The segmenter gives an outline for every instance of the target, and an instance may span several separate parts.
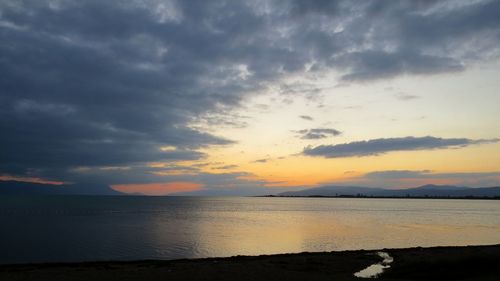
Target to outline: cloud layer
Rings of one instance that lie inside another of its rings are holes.
[[[500,1],[494,1],[334,1],[161,1],[155,0],[133,1],[68,0],[54,1],[21,1],[7,0],[0,3],[0,129],[0,174],[48,178],[66,181],[75,180],[74,171],[82,167],[128,166],[141,167],[148,162],[202,159],[205,155],[197,150],[210,146],[229,145],[232,141],[193,127],[192,123],[237,107],[246,96],[288,75],[301,74],[319,74],[329,71],[340,73],[339,80],[353,83],[406,75],[426,75],[462,71],[470,63],[498,57],[500,42]],[[306,155],[330,157],[363,156],[383,153],[394,150],[410,150],[469,145],[474,141],[463,139],[412,138],[377,140],[333,146],[324,146],[303,150]],[[326,132],[311,133],[309,138],[324,136]],[[286,89],[293,95],[295,89]],[[160,150],[167,146],[174,149]]]
[[[379,155],[394,151],[410,151],[421,150],[442,149],[457,148],[486,143],[498,142],[498,139],[486,140],[473,140],[465,138],[441,138],[429,136],[423,137],[411,137],[395,138],[385,138],[353,142],[343,144],[331,145],[322,145],[314,147],[305,147],[302,153],[309,156],[318,156],[328,158],[357,157]]]
[[[303,139],[321,139],[340,135],[341,133],[340,131],[332,128],[315,128],[311,129],[308,129],[298,130],[297,133],[300,134],[300,138]]]

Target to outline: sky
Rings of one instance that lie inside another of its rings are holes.
[[[474,186],[500,186],[500,1],[482,0],[460,1],[335,1],[313,0],[196,1],[152,0],[111,1],[91,0],[5,0],[0,2],[0,180],[44,183],[56,185],[103,185],[124,192],[154,195],[240,195],[269,194],[324,185],[352,185],[404,188],[430,183]]]

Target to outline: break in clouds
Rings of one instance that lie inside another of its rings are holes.
[[[464,70],[468,64],[497,57],[500,40],[500,1],[313,1],[171,1],[151,0],[137,1],[5,0],[0,3],[0,163],[0,174],[43,177],[67,181],[83,181],[86,173],[77,173],[82,167],[92,169],[109,166],[132,166],[130,172],[139,179],[146,162],[204,159],[205,155],[198,150],[211,146],[232,145],[232,141],[191,126],[192,122],[211,114],[238,107],[246,96],[288,75],[305,74],[313,75],[333,70],[341,75],[337,79],[343,83],[355,83],[406,75],[430,75]],[[414,138],[416,142],[427,141],[431,143],[406,145],[406,141],[373,141],[305,149],[304,154],[328,157],[340,157],[378,154],[394,150],[411,150],[417,148],[470,145],[471,139],[422,139]],[[111,173],[101,179],[106,183],[129,180],[112,178]],[[149,173],[147,177],[167,178]],[[237,176],[226,176],[234,181]]]

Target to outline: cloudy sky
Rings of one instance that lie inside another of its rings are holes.
[[[151,194],[261,194],[327,184],[356,184],[368,186],[411,187],[426,183],[483,186],[500,185],[500,1],[481,0],[467,1],[298,1],[196,1],[150,0],[111,1],[93,0],[3,0],[0,4],[0,179],[57,184],[107,185],[121,191]]]

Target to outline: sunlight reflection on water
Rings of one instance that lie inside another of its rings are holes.
[[[272,198],[132,197],[63,197],[41,198],[0,198],[0,248],[4,254],[0,255],[0,263],[56,261],[109,260],[166,259],[268,254],[311,251],[327,251],[357,249],[372,249],[447,245],[500,244],[500,205],[498,201],[462,200],[309,198]]]

